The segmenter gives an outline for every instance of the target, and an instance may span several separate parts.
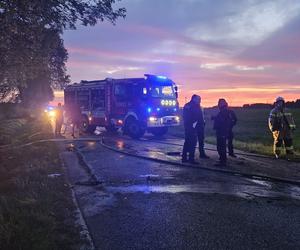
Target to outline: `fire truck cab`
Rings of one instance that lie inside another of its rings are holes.
[[[134,138],[139,138],[147,131],[157,136],[164,135],[170,126],[177,126],[180,124],[177,87],[175,83],[166,77],[146,74],[144,78],[137,78],[115,79],[107,78],[103,80],[83,81],[69,85],[64,89],[65,106],[66,110],[71,109],[74,104],[79,105],[82,111],[82,127],[87,131],[93,131],[98,126],[102,126],[111,131],[115,131],[122,127],[123,132]]]

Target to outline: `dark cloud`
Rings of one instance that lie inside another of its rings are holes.
[[[290,21],[290,22],[261,43],[246,50],[238,57],[241,59],[247,61],[247,60],[256,62],[274,64],[282,64],[283,66],[286,64],[291,64],[298,63],[294,65],[299,67],[300,59],[300,14],[299,16]]]

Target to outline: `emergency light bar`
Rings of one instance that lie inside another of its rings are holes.
[[[157,75],[145,74],[144,73],[145,79],[151,78],[154,79],[155,78],[159,80],[167,80],[169,79],[165,76],[158,75],[157,77]]]

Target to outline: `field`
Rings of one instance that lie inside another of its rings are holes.
[[[272,154],[272,146],[273,142],[272,135],[268,127],[268,117],[270,110],[262,109],[252,109],[234,108],[238,119],[238,124],[234,127],[235,141],[235,147],[246,151],[264,154]],[[215,133],[212,127],[213,125],[211,120],[211,116],[217,113],[217,109],[205,109],[206,129],[205,131],[206,135],[206,142],[211,143],[215,143]],[[300,152],[300,108],[291,110],[296,121],[297,129],[294,134],[294,145],[297,152]],[[170,129],[170,133],[174,135],[183,136],[184,132],[182,126]]]

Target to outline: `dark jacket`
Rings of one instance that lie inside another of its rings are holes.
[[[237,119],[236,115],[234,111],[229,109],[228,112],[229,112],[230,122],[230,128],[232,131],[232,129],[237,123]]]
[[[197,127],[196,128],[199,133],[203,133],[205,125],[205,122],[203,110],[200,106],[200,111],[198,117]]]
[[[219,111],[219,113],[214,118],[214,125],[213,127],[216,132],[217,136],[228,137],[234,125],[236,124],[237,120],[235,115],[234,112],[228,109],[223,109]]]
[[[200,115],[201,109],[199,105],[195,104],[191,101],[185,105],[183,109],[183,114],[184,126],[185,130],[195,130],[195,128],[193,126],[194,123],[199,121],[199,117]]]

